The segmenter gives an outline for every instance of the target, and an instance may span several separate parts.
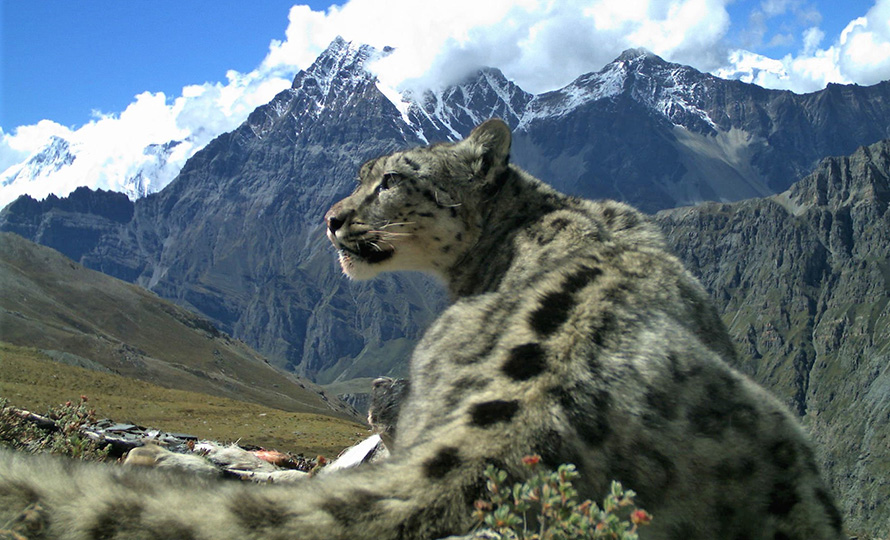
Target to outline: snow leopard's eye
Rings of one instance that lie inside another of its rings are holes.
[[[384,174],[380,184],[378,184],[377,188],[377,192],[389,189],[397,184],[403,178],[400,174],[392,172]]]

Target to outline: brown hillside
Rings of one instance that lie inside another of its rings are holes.
[[[241,342],[219,332],[208,321],[141,288],[85,268],[51,249],[31,243],[14,234],[2,233],[0,239],[0,340],[14,345],[39,349],[78,365],[95,368],[101,366],[114,373],[166,387],[251,402],[286,411],[319,414],[358,421],[351,409],[310,382],[275,369],[264,358]]]

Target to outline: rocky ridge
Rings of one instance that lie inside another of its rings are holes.
[[[708,204],[665,211],[655,216],[677,253],[715,297],[742,357],[740,369],[784,399],[800,416],[818,445],[820,461],[842,500],[850,530],[869,531],[878,538],[890,533],[890,398],[890,212],[890,140],[856,150],[850,157],[825,159],[812,174],[779,195],[731,204]]]

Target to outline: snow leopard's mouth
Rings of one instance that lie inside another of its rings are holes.
[[[348,256],[354,256],[370,264],[380,263],[392,257],[394,253],[393,249],[386,249],[375,243],[371,242],[357,242],[355,248],[353,248],[343,245],[339,246],[340,250]]]

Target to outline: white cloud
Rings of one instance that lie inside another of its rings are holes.
[[[714,48],[728,28],[729,20],[724,0],[564,0],[560,1],[530,0],[455,0],[451,2],[422,2],[415,0],[353,0],[340,7],[333,7],[323,14],[301,5],[292,9],[285,42],[274,42],[263,66],[286,65],[305,67],[337,34],[355,43],[367,43],[379,48],[392,45],[396,51],[376,64],[373,68],[388,86],[401,87],[435,86],[452,83],[476,67],[497,66],[527,91],[536,93],[561,87],[583,73],[596,70],[630,47],[645,47],[656,53],[680,62],[696,61],[708,68],[719,66],[719,48]]]
[[[825,33],[817,27],[811,27],[806,30],[803,35],[803,55],[812,55],[825,37]]]
[[[830,83],[854,83],[869,85],[890,79],[890,0],[877,0],[872,8],[863,16],[851,21],[829,47],[818,48],[825,40],[825,33],[815,25],[806,29],[801,36],[803,47],[798,55],[787,55],[781,59],[764,62],[762,57],[746,51],[733,51],[726,65],[713,72],[719,76],[739,78],[769,88],[788,89],[800,93],[820,90]],[[774,10],[782,7],[780,0],[773,7]],[[759,69],[765,64],[770,64],[767,69]],[[781,62],[781,69],[777,68],[776,62]],[[819,20],[815,16],[807,20]]]
[[[259,70],[246,74],[231,71],[226,74],[227,81],[184,87],[180,96],[171,100],[163,93],[142,93],[121,113],[108,115],[96,114],[92,120],[75,131],[47,120],[34,125],[17,127],[12,133],[0,133],[0,181],[7,182],[30,157],[44,149],[55,136],[70,142],[70,150],[76,157],[70,164],[58,170],[46,170],[27,183],[18,180],[0,187],[0,208],[24,193],[41,199],[50,194],[65,196],[81,185],[124,192],[133,197],[159,190],[173,179],[189,157],[217,136],[240,125],[255,108],[268,102],[280,91],[290,86],[290,76],[283,78],[278,70]],[[145,150],[152,145],[163,145],[172,141],[180,141],[160,163],[156,155]]]
[[[838,62],[843,73],[851,80],[863,84],[873,84],[890,78],[890,0],[878,0],[865,16],[852,21],[843,31],[838,46]]]
[[[38,124],[18,127],[13,134],[2,133],[2,138],[3,154],[8,155],[7,153],[27,156],[42,147],[51,136],[56,136],[64,138],[68,137],[72,132],[70,129],[52,121],[48,120],[42,120]]]
[[[766,15],[772,17],[782,15],[786,13],[791,8],[795,2],[791,0],[763,0],[761,3],[761,9]]]
[[[765,56],[742,50],[734,50],[728,56],[728,65],[713,72],[719,77],[740,80],[747,83],[753,83],[757,81],[770,81],[770,87],[787,84],[788,74],[782,61],[769,58]]]
[[[496,66],[528,92],[538,93],[563,87],[579,75],[599,69],[629,47],[645,47],[666,59],[772,88],[785,88],[800,92],[818,90],[830,82],[872,84],[890,77],[890,0],[878,0],[864,16],[851,22],[840,36],[827,36],[819,27],[821,15],[803,0],[762,0],[751,14],[750,29],[764,32],[756,41],[763,42],[767,18],[795,16],[798,29],[789,36],[802,45],[798,54],[772,59],[747,50],[730,51],[725,44],[730,22],[726,6],[734,0],[453,0],[449,2],[410,0],[352,0],[323,12],[297,5],[291,9],[284,41],[271,41],[268,54],[251,73],[229,72],[223,82],[186,86],[178,97],[147,93],[138,95],[121,114],[99,115],[76,132],[49,121],[0,133],[0,171],[39,150],[54,135],[70,141],[79,154],[67,178],[55,175],[45,187],[30,186],[36,196],[52,191],[62,196],[79,184],[121,190],[128,177],[146,165],[145,145],[188,139],[176,148],[166,169],[155,171],[157,188],[170,180],[185,160],[214,137],[239,125],[254,108],[269,101],[276,93],[288,87],[295,72],[308,66],[338,34],[355,43],[395,47],[395,51],[371,66],[386,86],[401,89],[451,84],[480,66]],[[787,31],[772,37],[788,41]],[[8,199],[0,188],[0,205]]]

